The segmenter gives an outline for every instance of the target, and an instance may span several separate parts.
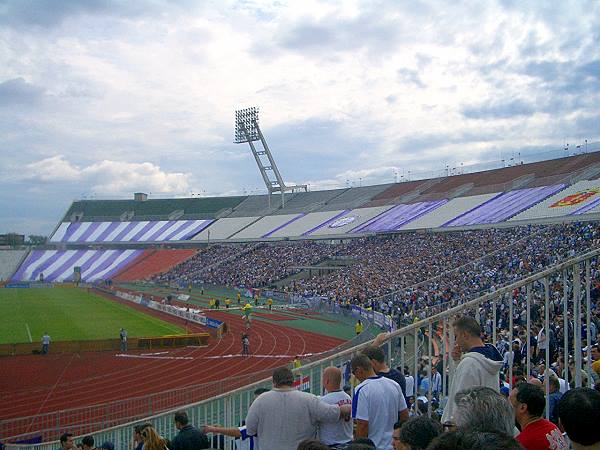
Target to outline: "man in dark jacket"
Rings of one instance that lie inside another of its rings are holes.
[[[172,450],[185,450],[208,449],[210,446],[209,441],[206,435],[196,428],[189,424],[189,420],[186,411],[177,411],[175,414],[174,419],[176,427],[179,431],[177,435],[171,442],[169,448]]]

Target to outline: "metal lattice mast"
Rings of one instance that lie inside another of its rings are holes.
[[[234,144],[247,142],[249,145],[267,189],[269,201],[269,208],[271,205],[271,195],[274,193],[281,193],[282,197],[282,207],[285,207],[285,191],[291,191],[302,190],[307,191],[307,185],[286,186],[266,141],[259,127],[259,119],[258,114],[260,110],[256,107],[252,107],[235,111],[235,137]],[[258,150],[253,143],[260,140],[263,150]],[[266,161],[262,159],[266,157]]]

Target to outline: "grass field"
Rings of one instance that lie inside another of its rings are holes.
[[[153,336],[184,333],[183,329],[177,326],[145,314],[121,304],[79,289],[50,288],[44,289],[6,289],[0,289],[0,343],[12,343],[39,342],[43,333],[47,330],[53,341],[72,340],[84,340],[118,338],[121,326],[126,329],[130,337]]]

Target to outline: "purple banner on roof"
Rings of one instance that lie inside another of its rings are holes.
[[[370,221],[352,230],[353,233],[364,232],[368,232],[391,231],[399,229],[406,224],[438,208],[449,201],[444,199],[439,201],[421,202],[410,204],[401,204],[394,207],[384,213],[377,216]]]
[[[278,226],[274,229],[270,231],[262,236],[261,237],[265,238],[270,236],[279,230],[294,222],[298,220],[306,215],[306,213],[300,213],[300,214],[296,216],[282,224]]]
[[[499,194],[491,199],[459,216],[447,222],[442,226],[446,227],[455,226],[461,226],[502,222],[529,208],[565,188],[564,184],[547,186],[515,190]]]
[[[600,205],[600,199],[596,199],[588,204],[581,207],[570,214],[568,215],[576,215],[585,214],[592,210]]]

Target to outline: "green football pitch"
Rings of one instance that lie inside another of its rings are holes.
[[[0,289],[0,343],[15,343],[40,342],[43,334],[46,330],[54,341],[71,340],[85,340],[118,338],[121,327],[126,329],[130,337],[149,337],[185,333],[182,328],[118,303],[80,289],[53,288],[39,289],[5,289]]]

